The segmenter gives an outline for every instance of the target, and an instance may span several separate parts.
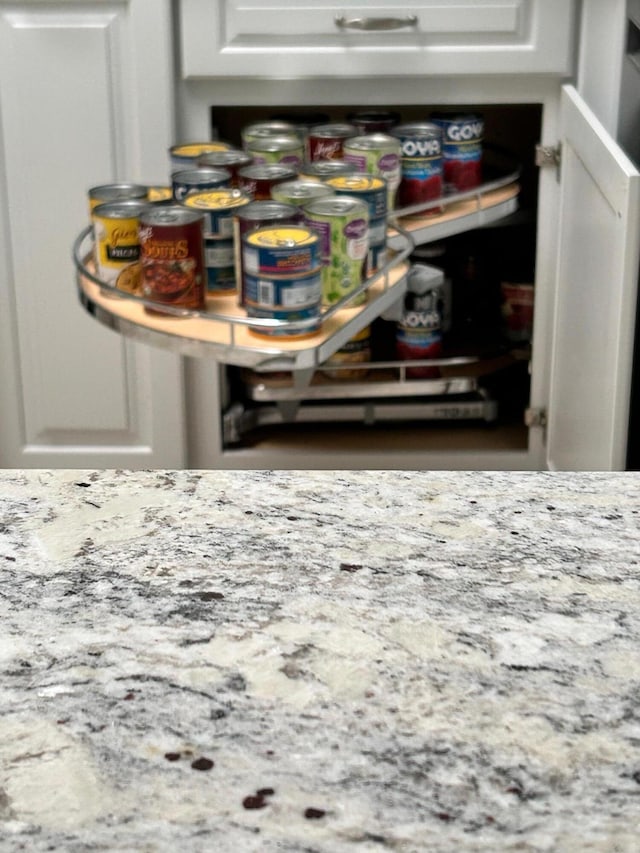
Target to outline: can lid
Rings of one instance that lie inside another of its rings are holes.
[[[382,177],[367,175],[362,173],[358,173],[353,175],[347,175],[330,177],[326,181],[327,185],[338,190],[354,191],[355,192],[361,191],[382,190],[386,190],[386,182]]]
[[[245,241],[253,245],[268,248],[293,248],[309,246],[318,242],[318,236],[312,229],[302,226],[269,226],[252,231],[245,237]]]
[[[252,197],[238,189],[229,189],[223,188],[214,190],[194,191],[190,192],[182,202],[186,207],[209,211],[234,209],[250,203]]]
[[[91,214],[96,218],[119,219],[130,219],[139,216],[151,206],[146,200],[133,198],[107,202],[95,206]]]
[[[353,213],[359,213],[363,216],[368,217],[368,205],[361,199],[344,195],[346,196],[330,196],[325,198],[313,200],[304,206],[305,213],[316,215],[338,216]]]
[[[176,205],[171,205],[163,207],[147,207],[141,215],[141,224],[152,226],[165,226],[186,225],[202,221],[204,217],[203,213],[180,206]]]
[[[92,200],[100,199],[106,201],[128,198],[142,198],[146,197],[147,187],[136,183],[124,182],[95,186],[89,189],[88,194]]]
[[[172,156],[190,158],[194,158],[205,153],[226,150],[232,146],[228,143],[217,140],[216,141],[196,142],[179,143],[170,147],[169,151]]]
[[[399,143],[395,137],[389,134],[383,133],[374,133],[354,137],[348,140],[347,145],[349,149],[366,150],[375,150],[379,148],[385,148],[390,147],[395,150]]]
[[[230,180],[231,175],[228,170],[220,168],[198,167],[198,168],[179,170],[172,173],[172,180],[184,183],[195,183],[202,180]]]
[[[298,209],[292,204],[266,199],[262,200],[253,200],[239,211],[239,218],[243,220],[262,221],[270,219],[280,219],[293,218],[298,216]]]

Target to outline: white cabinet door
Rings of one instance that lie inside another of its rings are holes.
[[[0,466],[9,467],[173,467],[185,460],[181,365],[176,356],[131,343],[101,327],[80,308],[75,292],[71,245],[88,220],[87,188],[116,180],[157,180],[166,176],[171,106],[164,95],[170,91],[169,6],[156,0],[133,0],[129,3],[0,3],[0,421]],[[138,110],[146,100],[154,114],[153,135]],[[155,32],[155,39],[138,38],[136,30]]]
[[[528,73],[568,73],[571,66],[571,29],[574,18],[573,0],[420,0],[409,4],[396,0],[352,0],[343,4],[330,0],[314,0],[299,4],[276,0],[181,0],[182,68],[184,77],[219,76],[286,78],[305,76],[334,77],[338,76],[367,77],[447,74]]]
[[[553,469],[623,469],[625,465],[640,242],[640,175],[572,87],[563,87],[561,105],[561,198],[557,296],[548,421],[548,465]]]

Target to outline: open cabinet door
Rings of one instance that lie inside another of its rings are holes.
[[[640,243],[640,174],[571,86],[562,90],[561,115],[561,174],[559,254],[547,432],[548,466],[560,470],[622,470],[625,464],[627,440]]]

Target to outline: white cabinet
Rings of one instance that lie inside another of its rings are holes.
[[[569,73],[572,59],[571,27],[574,20],[573,0],[423,0],[409,4],[394,0],[354,0],[342,5],[330,0],[315,0],[300,5],[279,0],[182,0],[182,73],[188,78],[220,76],[289,78],[319,76],[378,77],[388,75],[444,75],[526,73]]]
[[[88,220],[87,189],[92,185],[127,179],[155,182],[167,172],[167,147],[172,140],[170,21],[168,5],[152,0],[132,0],[129,4],[116,2],[0,3],[0,355],[0,465],[7,467],[128,467],[182,465],[185,459],[181,363],[172,355],[134,344],[100,327],[80,309],[73,287],[74,273],[69,249],[78,231]]]

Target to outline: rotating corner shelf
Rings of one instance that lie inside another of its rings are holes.
[[[518,171],[512,171],[484,184],[475,190],[446,197],[431,206],[443,207],[441,212],[429,212],[425,207],[395,211],[389,217],[388,245],[391,259],[354,293],[321,312],[321,330],[305,337],[282,339],[272,332],[286,332],[291,325],[279,321],[248,318],[233,294],[208,296],[205,311],[186,310],[162,305],[163,314],[148,313],[158,305],[137,295],[124,292],[100,280],[95,274],[93,263],[93,234],[90,225],[80,233],[72,247],[79,299],[87,312],[103,324],[128,337],[190,356],[209,357],[226,364],[250,368],[259,372],[293,371],[293,385],[301,388],[307,386],[315,370],[358,333],[397,302],[406,291],[410,254],[418,243],[431,242],[497,221],[514,212],[518,205]],[[366,293],[367,302],[355,308],[349,304],[361,291]],[[434,269],[434,279],[442,274]]]

